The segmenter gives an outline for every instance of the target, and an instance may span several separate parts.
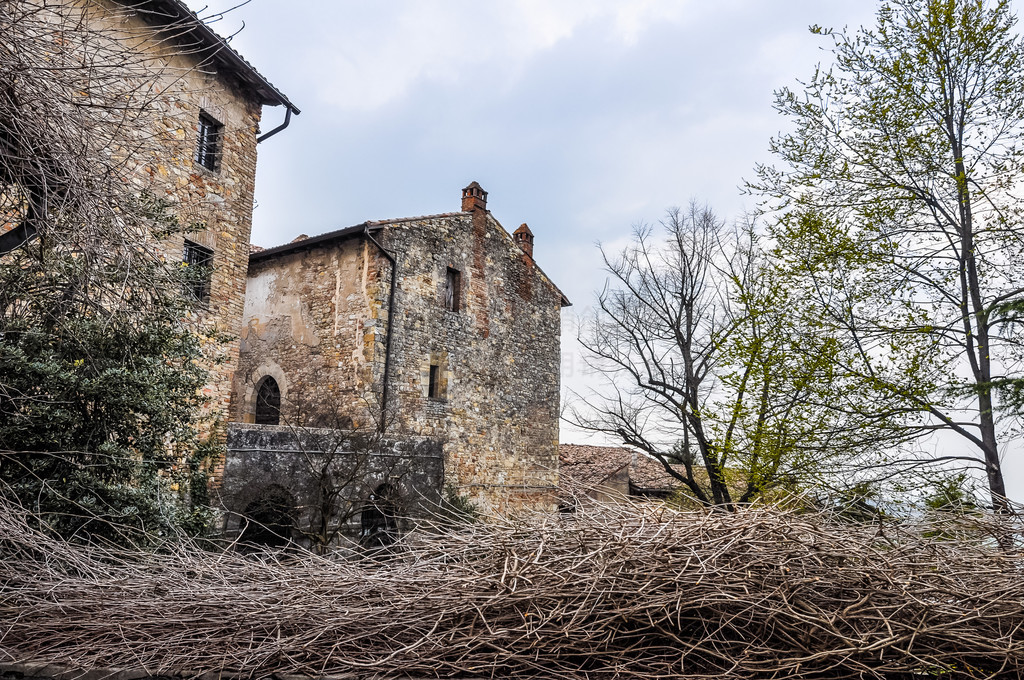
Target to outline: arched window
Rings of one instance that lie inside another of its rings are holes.
[[[265,425],[278,425],[280,421],[280,408],[281,396],[278,384],[274,378],[266,375],[260,383],[257,390],[255,409],[255,423]]]
[[[397,490],[392,486],[386,483],[378,486],[372,494],[361,512],[360,519],[361,528],[360,535],[362,545],[369,548],[376,548],[385,547],[394,543],[398,537],[398,526],[397,522],[398,506],[398,497]]]

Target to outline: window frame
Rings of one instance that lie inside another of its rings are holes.
[[[213,266],[215,253],[213,249],[190,240],[184,238],[182,261],[185,266],[205,269],[200,276],[190,272],[186,275],[190,278],[185,283],[186,293],[197,303],[205,305],[209,303],[211,294]]]
[[[194,153],[193,159],[196,164],[212,172],[219,172],[221,165],[223,134],[224,125],[204,110],[200,110],[197,127],[197,141]]]
[[[443,292],[443,304],[446,310],[455,313],[461,312],[462,275],[460,270],[452,267],[446,267],[445,282]]]
[[[441,392],[441,372],[439,364],[429,364],[427,397],[431,399],[439,400],[443,398]]]

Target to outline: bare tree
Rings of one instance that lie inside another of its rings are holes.
[[[143,246],[167,230],[140,180],[147,164],[174,154],[175,136],[158,123],[166,110],[157,103],[169,101],[182,87],[186,69],[170,66],[190,51],[178,39],[186,26],[153,28],[127,20],[135,8],[114,3],[57,3],[40,0],[9,0],[0,7],[0,212],[3,219],[0,253],[9,252],[38,238],[42,244],[33,252],[44,259],[47,246],[105,263],[154,256],[157,251]],[[181,138],[179,152],[188,153],[190,142]],[[109,291],[117,299],[117,289]]]
[[[730,508],[781,488],[791,489],[837,470],[831,464],[841,459],[851,462],[885,437],[858,418],[825,408],[839,393],[828,358],[836,347],[829,337],[802,332],[801,319],[792,314],[785,286],[777,280],[759,244],[752,224],[729,231],[710,209],[692,202],[686,211],[671,210],[663,223],[664,241],[646,225],[635,230],[633,242],[615,257],[603,253],[611,281],[599,295],[595,312],[581,326],[580,340],[589,353],[589,364],[606,378],[606,391],[583,398],[569,416],[580,426],[610,435],[653,456],[702,503]]]

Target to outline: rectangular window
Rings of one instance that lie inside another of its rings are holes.
[[[430,365],[429,371],[428,397],[436,399],[440,397],[440,367],[437,365]]]
[[[183,261],[186,266],[185,271],[185,278],[186,293],[197,301],[204,303],[209,301],[213,264],[213,250],[190,241],[185,240],[184,244]]]
[[[223,133],[223,125],[204,112],[200,112],[198,126],[198,136],[194,159],[196,163],[212,171],[220,170],[221,144]]]
[[[457,270],[450,267],[447,269],[444,293],[444,299],[445,309],[449,311],[458,312],[460,308],[461,290],[461,273]]]

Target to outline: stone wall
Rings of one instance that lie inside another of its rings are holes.
[[[123,144],[111,148],[112,156],[123,161],[136,191],[167,201],[182,225],[191,230],[151,243],[174,267],[183,262],[185,239],[214,252],[208,300],[197,302],[191,320],[199,330],[220,336],[205,347],[212,379],[204,391],[211,399],[211,409],[226,415],[230,402],[233,373],[237,363],[240,326],[244,301],[254,196],[257,146],[262,107],[260,97],[246,90],[231,73],[215,68],[206,58],[211,50],[198,50],[194,40],[184,47],[123,3],[106,0],[93,0],[82,4],[84,15],[97,29],[108,31],[140,55],[136,62],[148,64],[148,71],[136,72],[144,92],[155,92],[137,126],[125,130]],[[212,170],[195,161],[200,112],[220,123],[218,163]],[[183,34],[179,28],[170,33]]]
[[[553,509],[558,466],[559,368],[561,295],[488,211],[478,211],[388,224],[381,241],[398,255],[399,281],[394,324],[392,381],[399,428],[408,432],[443,435],[446,441],[446,480],[483,507],[501,512],[521,507]],[[444,303],[447,269],[457,270],[461,283],[458,311],[449,311]],[[439,367],[440,390],[436,398],[429,395],[431,364]]]
[[[164,246],[165,256],[171,264],[183,262],[185,239],[213,251],[213,263],[208,300],[196,304],[194,321],[200,329],[223,334],[219,340],[211,340],[207,349],[211,381],[204,391],[212,400],[211,408],[226,414],[229,408],[233,375],[237,363],[252,221],[257,153],[256,141],[261,115],[261,105],[226,81],[180,56],[173,58],[172,71],[180,80],[153,104],[161,113],[152,134],[163,142],[140,168],[136,185],[176,204],[179,218],[184,224],[198,226],[198,230],[173,236]],[[200,111],[207,113],[222,124],[220,161],[216,170],[211,170],[194,161]]]
[[[255,256],[251,262],[239,375],[235,385],[234,421],[251,420],[254,387],[264,374],[287,384],[287,399],[282,399],[282,418],[300,421],[323,403],[328,416],[350,407],[357,418],[387,416],[389,432],[441,438],[445,446],[444,481],[487,511],[506,511],[518,508],[555,509],[559,402],[560,310],[565,298],[486,208],[486,194],[479,190],[480,198],[457,213],[371,223],[366,227],[397,261],[394,319],[387,319],[392,265],[372,240],[357,230],[343,230],[336,239],[320,237]],[[385,357],[390,356],[388,404],[381,405]],[[458,281],[454,304],[445,301],[450,270]],[[390,327],[391,352],[385,350]]]
[[[322,246],[288,253],[273,259],[254,262],[250,267],[241,334],[241,355],[234,388],[236,396],[232,403],[231,421],[253,422],[256,387],[265,376],[273,376],[281,390],[282,422],[298,426],[338,427],[346,417],[359,427],[379,416],[372,385],[376,333],[380,314],[378,268],[368,266],[373,260],[367,256],[368,243],[362,239],[348,239]]]
[[[60,0],[37,4],[32,20],[53,28],[54,63],[65,69],[83,103],[91,103],[91,113],[80,120],[71,118],[67,125],[94,123],[88,130],[71,130],[82,138],[82,148],[105,155],[95,178],[97,190],[108,180],[119,194],[123,180],[132,195],[146,198],[140,205],[166,204],[188,233],[140,233],[130,237],[134,246],[147,249],[177,268],[184,260],[185,238],[213,253],[209,299],[197,302],[190,320],[203,335],[218,338],[206,343],[207,367],[213,375],[204,391],[211,399],[211,407],[223,421],[230,403],[232,375],[236,365],[247,270],[256,167],[257,141],[263,101],[281,99],[279,93],[256,92],[251,79],[260,77],[247,69],[225,66],[230,48],[200,30],[184,5],[113,0]],[[195,160],[201,113],[219,124],[213,170]],[[13,222],[6,221],[24,210],[20,205],[8,217],[0,216],[0,231],[12,228]]]
[[[400,529],[407,530],[419,519],[435,516],[442,498],[443,446],[438,439],[419,437],[379,437],[371,431],[233,424],[228,427],[228,449],[222,485],[215,491],[215,503],[222,511],[220,533],[230,538],[238,535],[243,516],[271,489],[284,491],[291,500],[296,527],[290,538],[297,543],[309,545],[307,533],[320,530],[321,513],[326,514],[329,526],[340,525],[340,535],[355,538],[359,535],[362,509],[366,507],[375,491],[386,485],[391,489]]]

